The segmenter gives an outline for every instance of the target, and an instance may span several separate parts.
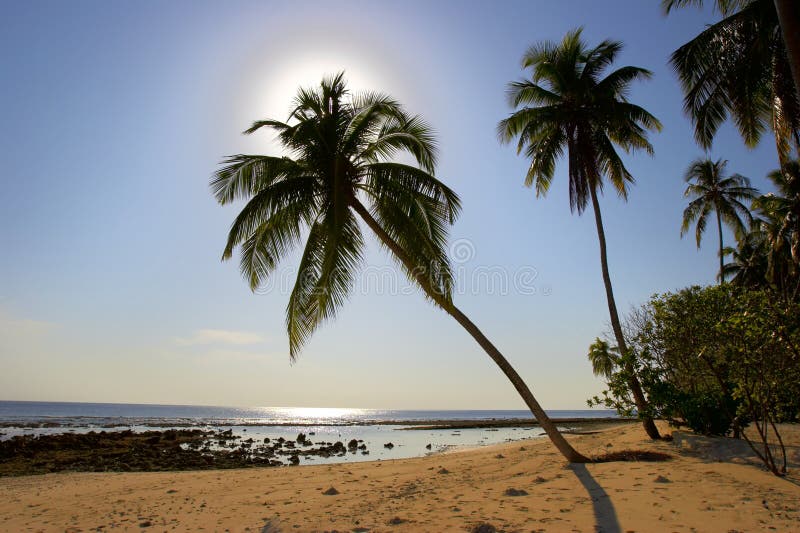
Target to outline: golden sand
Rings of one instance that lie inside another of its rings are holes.
[[[704,438],[676,431],[673,442],[650,442],[639,425],[628,423],[589,435],[575,435],[568,437],[582,453],[596,455],[626,449],[652,450],[674,455],[668,463],[621,462],[568,466],[546,439],[522,441],[413,459],[348,464],[195,472],[139,473],[71,473],[0,479],[0,530],[7,531],[226,531],[469,531],[484,521],[503,531],[769,531],[800,531],[800,478],[794,470],[783,480],[762,469],[741,440]],[[794,425],[785,429],[792,470],[800,468],[800,430]],[[323,494],[332,486],[338,494]]]

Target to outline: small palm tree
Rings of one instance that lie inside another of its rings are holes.
[[[265,126],[273,129],[289,154],[283,157],[256,155],[235,155],[228,158],[210,183],[214,194],[222,205],[241,199],[248,201],[231,227],[222,259],[229,259],[238,245],[241,249],[240,269],[253,290],[260,286],[286,255],[306,237],[297,278],[287,306],[287,325],[291,360],[296,359],[303,344],[323,321],[332,319],[351,291],[365,244],[359,220],[364,222],[426,296],[463,326],[507,376],[559,451],[571,462],[589,461],[565,440],[516,371],[481,331],[453,304],[451,267],[446,251],[447,231],[461,209],[457,195],[433,175],[436,158],[435,142],[430,128],[417,116],[409,116],[395,100],[380,94],[349,95],[342,74],[323,80],[318,90],[299,89],[289,121],[267,120],[255,122],[245,133],[252,133]],[[404,152],[416,159],[417,166],[390,161],[394,155]]]
[[[768,270],[768,253],[764,241],[757,232],[753,232],[739,240],[737,248],[727,247],[723,250],[725,257],[730,256],[731,260],[724,265],[723,272],[725,278],[730,280],[731,285],[741,286],[749,288],[764,288]]]
[[[594,342],[589,347],[588,358],[592,366],[593,372],[595,376],[609,378],[612,376],[615,369],[620,364],[620,359],[617,347],[611,347],[608,342],[597,337]]]
[[[581,214],[591,200],[598,234],[602,273],[612,327],[622,355],[628,352],[616,306],[608,266],[605,236],[598,196],[603,187],[603,179],[607,178],[620,197],[627,198],[628,187],[634,180],[616,150],[618,146],[627,152],[640,149],[652,154],[652,146],[647,138],[648,130],[660,130],[661,126],[657,119],[644,109],[629,102],[626,96],[633,81],[650,78],[651,73],[644,69],[631,66],[622,67],[603,76],[604,70],[613,63],[622,46],[620,42],[606,40],[591,49],[581,40],[581,28],[568,33],[561,43],[545,42],[532,47],[523,55],[522,67],[532,69],[533,78],[511,83],[508,91],[509,103],[517,110],[499,124],[498,132],[502,142],[510,142],[516,137],[518,154],[523,151],[531,161],[525,180],[526,186],[534,186],[537,196],[544,196],[550,188],[557,160],[567,152],[570,208]],[[649,414],[647,402],[638,379],[631,368],[629,385],[648,435],[659,439],[659,433]]]
[[[740,237],[745,234],[745,220],[749,225],[752,221],[750,210],[743,202],[754,200],[758,191],[751,187],[748,179],[738,174],[724,177],[727,161],[721,160],[713,161],[706,159],[697,159],[691,163],[685,175],[685,180],[688,184],[683,196],[692,199],[684,211],[681,229],[681,237],[687,233],[692,223],[696,222],[695,232],[697,247],[700,247],[701,239],[706,227],[708,217],[713,210],[716,214],[716,218],[719,238],[719,271],[718,278],[722,284],[725,280],[722,225],[723,220]]]
[[[800,32],[796,0],[717,0],[713,3],[723,16],[722,20],[710,26],[672,54],[671,61],[684,89],[684,108],[694,122],[696,140],[705,149],[709,149],[719,127],[730,114],[747,146],[755,146],[765,131],[772,129],[775,136],[780,160],[785,163],[790,157],[791,149],[800,150],[800,101],[798,95],[800,81]],[[665,12],[690,4],[701,4],[702,0],[661,0]]]
[[[754,206],[767,212],[774,218],[780,222],[780,228],[776,238],[776,245],[785,241],[789,247],[793,263],[800,265],[800,161],[796,160],[785,163],[781,169],[769,173],[768,177],[776,187],[777,193],[762,196],[754,202]]]

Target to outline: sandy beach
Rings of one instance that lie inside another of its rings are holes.
[[[699,437],[675,430],[673,442],[650,442],[637,423],[626,423],[586,435],[568,436],[579,450],[594,455],[626,449],[653,450],[674,456],[667,462],[619,462],[568,466],[546,439],[501,444],[413,459],[352,464],[194,472],[134,473],[69,473],[0,478],[0,531],[102,531],[113,530],[195,531],[468,531],[485,522],[502,531],[800,531],[800,445],[800,430],[796,426],[785,428],[791,470],[788,477],[780,480],[760,467],[743,442]]]

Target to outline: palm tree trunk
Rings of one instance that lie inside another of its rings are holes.
[[[590,459],[576,451],[567,441],[537,401],[523,380],[502,354],[467,316],[462,313],[452,302],[433,288],[429,282],[426,272],[421,272],[401,247],[380,225],[357,199],[353,198],[350,203],[354,209],[377,236],[405,266],[428,296],[459,323],[478,343],[512,383],[552,442],[568,461],[574,463],[590,463]]]
[[[626,372],[629,376],[628,383],[638,411],[641,417],[645,431],[651,439],[660,439],[660,434],[651,416],[647,414],[648,406],[640,383],[636,375],[632,364],[626,356],[628,354],[627,345],[622,331],[614,296],[608,267],[606,243],[599,203],[595,187],[590,185],[590,191],[600,247],[601,267],[606,293],[608,306],[612,327],[622,359],[624,363]]]
[[[786,49],[795,86],[796,94],[800,100],[800,6],[796,0],[774,0],[775,7],[777,12],[780,27],[782,32],[784,44]]]
[[[721,218],[718,207],[716,211],[717,222],[719,238],[719,261],[720,265],[719,276],[720,284],[725,283],[724,274],[723,243],[723,237],[721,221]]]

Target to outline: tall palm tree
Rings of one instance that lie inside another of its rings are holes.
[[[628,185],[634,181],[616,150],[617,146],[628,152],[640,149],[652,154],[653,150],[647,138],[648,130],[661,130],[660,122],[644,109],[629,102],[626,95],[632,82],[651,77],[651,72],[637,67],[625,66],[602,76],[623,46],[620,42],[606,40],[590,49],[581,39],[581,28],[568,33],[560,43],[544,42],[533,46],[523,56],[522,67],[532,69],[532,78],[511,83],[508,90],[509,102],[517,110],[499,124],[498,132],[502,142],[509,142],[518,136],[517,153],[523,152],[531,161],[525,180],[526,186],[534,186],[538,197],[546,194],[551,184],[557,160],[567,151],[570,209],[581,214],[591,200],[599,241],[602,273],[612,327],[620,352],[624,357],[627,349],[615,302],[608,266],[605,236],[598,197],[606,177],[621,198],[627,198]],[[647,433],[652,438],[659,438],[659,433],[649,413],[647,402],[637,377],[628,364],[629,384]]]
[[[787,44],[800,47],[800,38],[793,34],[785,41],[783,35],[797,25],[798,8],[780,0],[716,0],[715,5],[724,18],[672,53],[671,62],[685,91],[684,108],[694,122],[696,139],[703,148],[709,148],[719,127],[730,114],[747,145],[752,147],[758,143],[764,131],[771,128],[774,133],[780,161],[784,162],[791,158],[791,149],[800,150],[800,101],[797,96],[800,85],[792,76],[800,71],[800,50],[790,50],[793,60],[787,50]],[[690,4],[701,4],[702,0],[661,0],[666,12]]]
[[[352,288],[364,246],[359,217],[431,301],[460,323],[508,377],[559,451],[571,462],[589,461],[565,440],[513,367],[468,317],[453,304],[451,267],[446,251],[447,227],[454,222],[461,206],[457,195],[433,175],[436,153],[432,130],[417,116],[408,115],[397,102],[382,94],[349,95],[342,74],[323,80],[318,89],[299,89],[289,121],[267,120],[255,122],[245,133],[252,133],[265,126],[275,130],[287,156],[236,155],[227,158],[210,183],[220,205],[241,199],[247,202],[231,227],[222,259],[229,259],[238,245],[241,249],[240,269],[253,290],[264,282],[283,257],[307,235],[296,281],[287,306],[287,324],[291,360],[297,358],[300,348],[323,321],[333,318]],[[390,161],[394,155],[404,152],[416,159],[417,166]]]
[[[715,211],[719,238],[719,271],[718,278],[722,284],[725,280],[722,224],[723,220],[731,228],[737,236],[744,236],[746,228],[742,218],[749,224],[753,221],[750,211],[743,201],[752,201],[756,196],[757,190],[751,187],[748,179],[738,174],[724,176],[727,161],[721,160],[713,161],[706,159],[698,159],[692,162],[685,174],[685,180],[688,184],[683,196],[692,199],[684,211],[681,229],[681,237],[687,233],[691,224],[696,221],[695,235],[698,248],[710,213]]]

